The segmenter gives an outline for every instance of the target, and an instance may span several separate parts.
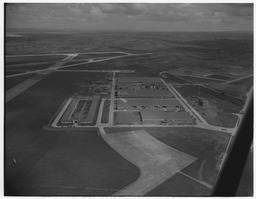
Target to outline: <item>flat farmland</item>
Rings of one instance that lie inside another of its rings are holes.
[[[107,53],[101,52],[103,53],[90,53],[80,54],[73,59],[73,60],[86,59],[91,59],[98,58],[103,57],[101,58],[106,57],[104,58],[110,57],[121,56],[126,54],[124,53],[117,53],[113,52],[113,53],[108,52],[110,53],[106,52]]]
[[[247,84],[236,85],[224,83],[217,83],[215,84],[211,84],[210,87],[214,89],[229,95],[242,99],[246,99],[246,92],[250,91],[249,90],[248,88],[249,88],[253,85],[248,84],[248,86],[245,85]]]
[[[8,76],[22,73],[24,73],[26,72],[22,70],[18,70],[14,69],[16,70],[11,70],[5,71],[5,75]]]
[[[145,64],[145,66],[139,63],[140,62],[135,62],[133,61],[139,59],[139,57],[143,57],[144,60],[146,56],[147,58],[147,55],[143,55],[141,56],[137,56],[123,57],[109,60],[92,63],[70,67],[65,68],[65,69],[70,70],[134,70],[140,72],[144,72],[149,70],[149,69]],[[152,72],[156,72],[157,71],[151,70]]]
[[[206,77],[213,78],[223,80],[229,80],[230,78],[230,77],[222,75],[212,74],[214,75],[209,75]]]
[[[90,81],[103,74],[95,73],[86,74],[84,73],[59,73],[57,72],[50,75],[11,101],[6,104],[5,137],[5,187],[7,195],[21,195],[25,196],[40,195],[66,195],[70,196],[75,195],[110,195],[129,184],[138,178],[139,174],[139,170],[134,166],[119,155],[109,147],[97,133],[96,129],[87,131],[71,130],[56,131],[44,130],[43,128],[59,108],[65,99],[77,91],[77,83],[85,80]]]
[[[66,70],[131,70],[142,71],[140,72],[147,70],[147,68],[137,64],[129,64],[122,59],[123,58],[117,58],[119,59],[115,59],[103,61],[91,63],[81,64],[81,65],[66,67],[62,69]],[[72,64],[72,62],[68,62],[71,64]],[[60,70],[62,70],[61,67]],[[65,64],[68,65],[70,64]],[[83,63],[82,61],[81,63]]]
[[[253,85],[253,76],[243,79],[240,80],[235,82],[229,84],[235,85],[239,85],[244,86],[244,90],[248,92]]]
[[[217,84],[223,82],[222,80],[216,80],[208,78],[200,77],[196,77],[192,76],[180,75],[182,76],[178,76],[184,79],[192,82],[195,83],[206,85],[212,85]]]
[[[49,62],[51,63],[41,63],[31,64],[19,66],[6,66],[6,68],[5,68],[7,72],[10,71],[30,71],[44,69],[49,68],[52,64],[53,66],[54,62]]]
[[[107,134],[116,133],[124,133],[127,131],[141,130],[145,130],[151,135],[160,141],[178,150],[194,157],[198,158],[198,160],[186,168],[182,170],[185,174],[196,179],[207,183],[211,185],[215,184],[216,179],[219,169],[220,161],[226,149],[230,136],[228,133],[219,132],[215,131],[196,128],[180,128],[175,127],[171,128],[166,127],[159,128],[155,127],[142,128],[144,127],[136,128],[128,127],[120,128],[104,128]]]
[[[5,90],[7,90],[26,80],[29,78],[33,77],[35,74],[25,74],[27,75],[16,76],[18,77],[5,78]]]
[[[10,56],[12,57],[6,56],[5,58],[5,62],[7,65],[16,64],[29,63],[42,62],[46,62],[59,61],[65,58],[68,55],[41,55],[29,56],[24,55],[20,56]]]

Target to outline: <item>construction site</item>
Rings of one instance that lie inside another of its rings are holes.
[[[180,103],[168,89],[163,83],[160,78],[154,77],[124,77],[116,79],[116,93],[117,97],[114,102],[114,125],[192,125],[196,124],[194,119],[189,112],[186,112],[184,108]]]
[[[116,89],[117,95],[118,97],[133,98],[138,98],[142,97],[149,98],[173,98],[173,96],[164,85],[159,78],[153,77],[121,77],[123,78],[118,78],[116,81]]]

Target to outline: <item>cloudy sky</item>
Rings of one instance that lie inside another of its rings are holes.
[[[30,28],[41,29],[64,30],[69,30],[73,31],[80,30],[87,30],[91,31],[98,30],[109,30],[113,31],[117,30],[168,31],[249,31],[253,30],[253,4],[191,4],[185,3],[181,4],[169,3],[171,4],[143,3],[100,3],[96,4],[90,3],[29,3],[25,4],[19,3],[8,3],[6,6],[6,28]]]

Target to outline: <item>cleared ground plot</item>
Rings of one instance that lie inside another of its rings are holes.
[[[7,65],[16,64],[28,63],[39,62],[44,62],[49,61],[47,62],[54,61],[58,61],[63,59],[68,55],[37,55],[33,56],[21,55],[19,56],[6,56],[5,58],[5,62]]]
[[[123,189],[115,193],[116,196],[141,196],[145,194],[149,191],[181,170],[196,160],[196,158],[186,154],[164,144],[148,134],[146,131],[131,131],[123,133],[108,134],[103,136],[107,143],[113,148],[120,154],[128,160],[140,168],[141,174],[137,181],[129,185]]]
[[[49,62],[51,63],[41,63],[37,64],[39,63],[25,65],[19,66],[9,66],[7,65],[5,69],[6,69],[7,72],[16,71],[30,71],[43,69],[48,68],[55,63],[53,62]]]
[[[114,112],[114,124],[117,125],[122,125],[124,124],[129,125],[142,124],[141,115],[140,117],[140,112],[136,111],[117,111],[119,112]]]
[[[90,59],[104,57],[113,57],[118,56],[125,55],[125,53],[111,53],[105,52],[107,53],[102,52],[101,53],[97,53],[96,55],[96,53],[80,54],[74,58],[74,60],[85,59]]]

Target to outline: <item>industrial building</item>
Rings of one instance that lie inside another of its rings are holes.
[[[72,100],[66,109],[63,115],[60,120],[60,125],[75,125],[73,124],[80,125],[91,125],[95,122],[95,118],[96,118],[99,105],[100,101],[100,96],[97,95],[92,98],[93,99],[89,98],[82,97],[80,96],[72,97]],[[78,112],[75,117],[73,114],[75,111]],[[90,105],[89,109],[87,106],[85,106],[89,104]],[[79,102],[82,102],[82,101],[84,102],[79,104]],[[78,103],[80,107],[78,109]],[[79,117],[77,116],[78,114],[79,116]]]
[[[188,112],[168,112],[158,109],[154,110],[146,109],[145,110],[141,110],[140,112],[143,123],[144,124],[184,124],[191,124],[189,125],[195,124],[195,122],[192,118]]]
[[[172,112],[184,111],[184,109],[177,99],[156,99],[158,100],[151,99],[153,100],[145,99],[120,99],[115,102],[115,109],[120,110],[134,110],[153,109],[161,109],[167,111],[174,111]]]

